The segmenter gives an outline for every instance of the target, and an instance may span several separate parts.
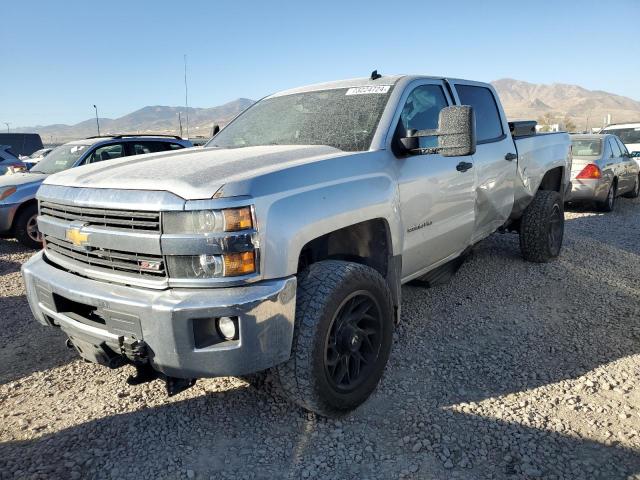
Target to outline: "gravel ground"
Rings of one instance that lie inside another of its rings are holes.
[[[168,400],[159,381],[132,388],[124,384],[130,368],[113,371],[79,361],[65,346],[60,333],[37,325],[31,320],[18,268],[31,254],[12,241],[0,240],[0,478],[167,478],[226,479],[263,478],[396,478],[437,479],[531,478],[640,479],[640,200],[621,199],[614,213],[603,215],[584,210],[568,212],[565,246],[560,260],[543,265],[525,263],[519,256],[517,235],[495,235],[480,244],[450,284],[430,289],[404,286],[403,322],[396,332],[393,352],[384,378],[373,397],[353,414],[340,420],[325,420],[291,406],[276,396],[254,390],[235,377],[199,381],[195,387]]]

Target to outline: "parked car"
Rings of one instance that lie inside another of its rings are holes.
[[[128,156],[157,152],[166,152],[191,147],[191,143],[178,137],[168,136],[118,135],[114,136],[93,137],[64,144],[54,149],[26,173],[0,177],[0,235],[14,235],[22,244],[32,248],[41,248],[41,240],[37,225],[38,210],[35,195],[42,182],[50,175],[75,167]]]
[[[0,167],[5,167],[0,170],[0,177],[8,173],[15,173],[26,170],[26,166],[14,153],[9,145],[0,145]]]
[[[622,195],[633,198],[638,197],[640,190],[640,168],[628,152],[625,146],[616,135],[605,134],[571,134],[573,154],[573,166],[571,172],[572,190],[566,201],[578,203],[584,202],[595,203],[600,210],[608,212],[613,210],[617,197]]]
[[[627,149],[635,159],[640,167],[640,123],[622,123],[620,124],[612,124],[602,129],[600,133],[616,135],[625,145]]]
[[[519,233],[523,257],[534,262],[547,262],[560,254],[564,228],[563,198],[570,185],[571,143],[566,132],[535,135],[535,122],[508,123],[496,93],[490,84],[437,77],[374,75],[370,77],[299,88],[269,96],[244,111],[200,149],[150,156],[139,162],[121,160],[69,170],[47,178],[38,193],[45,247],[23,266],[27,295],[35,317],[40,324],[61,327],[82,358],[114,368],[127,362],[137,366],[133,384],[162,376],[170,396],[192,385],[198,377],[254,374],[248,381],[257,381],[269,368],[275,383],[291,401],[320,414],[332,415],[353,409],[366,399],[378,384],[390,352],[394,327],[400,316],[401,284],[416,279],[434,283],[453,272],[471,246],[501,228]]]
[[[54,149],[52,148],[43,148],[38,150],[29,156],[22,160],[23,162],[29,170],[37,163],[45,157]]]

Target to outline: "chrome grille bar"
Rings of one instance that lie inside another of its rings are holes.
[[[160,232],[160,212],[125,210],[107,209],[80,207],[58,204],[46,201],[41,201],[40,206],[40,214],[68,221],[79,221],[91,225],[102,226],[119,229],[136,230],[154,232]]]

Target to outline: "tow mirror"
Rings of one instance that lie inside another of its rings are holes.
[[[406,137],[401,139],[401,143],[408,153],[419,154],[438,153],[445,157],[474,155],[476,148],[476,136],[474,112],[470,105],[444,107],[439,114],[438,130],[408,130]],[[431,137],[435,135],[438,139],[438,146],[434,148],[419,148],[419,141],[420,137]]]
[[[220,130],[220,126],[218,124],[214,124],[212,130],[212,137],[216,135]]]

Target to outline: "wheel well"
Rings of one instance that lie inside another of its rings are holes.
[[[32,199],[27,201],[20,205],[16,211],[12,221],[12,224],[11,229],[13,230],[15,227],[15,223],[16,221],[24,210],[29,207],[33,205],[37,205],[37,201],[36,199]]]
[[[555,191],[561,193],[562,186],[562,182],[564,171],[564,167],[556,167],[546,172],[540,184],[539,188],[540,190]]]
[[[389,228],[387,222],[383,219],[373,219],[336,230],[308,242],[301,250],[298,263],[298,273],[313,263],[329,259],[350,261],[367,265],[373,268],[386,277],[388,272],[389,260],[392,251]]]

